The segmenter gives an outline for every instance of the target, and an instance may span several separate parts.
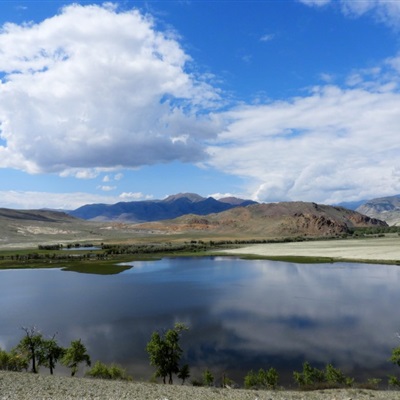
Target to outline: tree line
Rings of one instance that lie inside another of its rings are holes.
[[[57,362],[71,370],[71,376],[75,377],[82,363],[91,368],[87,371],[85,375],[94,378],[121,380],[132,380],[125,369],[115,364],[107,365],[98,361],[91,367],[91,359],[81,339],[73,340],[68,348],[61,347],[56,340],[56,334],[47,338],[35,327],[23,327],[24,335],[17,345],[8,352],[0,348],[0,370],[4,370],[21,372],[29,370],[33,373],[38,373],[40,365],[48,369],[53,376]],[[153,378],[161,378],[163,383],[173,384],[175,375],[183,384],[191,377],[189,364],[181,364],[183,352],[180,342],[183,333],[189,329],[184,323],[176,323],[173,328],[161,331],[154,331],[146,347],[150,363],[156,370]],[[330,364],[326,365],[324,369],[319,369],[312,366],[308,362],[304,362],[302,371],[293,371],[293,377],[299,388],[307,390],[346,387],[353,387],[354,379],[347,376],[339,369]],[[265,370],[261,368],[257,371],[250,370],[244,378],[244,388],[249,389],[263,389],[274,390],[279,388],[279,375],[276,369],[272,367]],[[191,382],[193,386],[213,386],[216,378],[208,368],[203,371],[201,379],[193,379]],[[400,367],[400,346],[393,349],[389,361]],[[377,389],[381,380],[372,378],[362,387],[372,389]],[[221,382],[221,387],[235,387],[234,383],[225,373]],[[400,388],[400,379],[395,376],[389,376],[388,382],[390,386]]]

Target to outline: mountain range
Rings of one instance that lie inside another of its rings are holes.
[[[85,205],[73,211],[67,212],[72,216],[86,220],[102,222],[106,222],[113,221],[135,223],[157,221],[176,218],[187,214],[206,215],[213,213],[219,213],[237,207],[244,207],[251,204],[257,204],[253,201],[240,199],[233,197],[224,198],[217,200],[212,197],[205,198],[197,194],[189,193],[181,193],[176,195],[172,195],[162,200],[155,200],[124,202],[120,202],[112,205],[102,204],[95,204]]]
[[[239,239],[300,237],[323,237],[340,236],[349,232],[353,227],[365,227],[388,226],[385,222],[345,208],[304,202],[288,202],[261,204],[246,200],[231,198],[217,200],[192,194],[179,194],[160,201],[137,202],[125,204],[119,203],[113,206],[97,205],[81,207],[79,213],[94,220],[90,221],[75,217],[66,213],[47,210],[22,210],[0,209],[0,248],[19,247],[33,247],[38,244],[89,241],[98,243],[102,241],[129,241],[146,237],[156,240],[163,240],[176,234],[180,237],[187,238],[193,234],[196,238],[235,238]],[[151,220],[143,223],[131,222],[146,218]]]
[[[244,207],[258,203],[251,200],[246,200],[234,197],[229,197],[218,199],[211,197],[206,198],[194,193],[181,193],[167,197],[162,200],[151,200],[143,201],[121,202],[114,204],[88,204],[72,211],[66,211],[72,216],[89,221],[106,222],[141,223],[167,220],[181,217],[189,214],[193,214],[202,216],[224,212],[239,207]],[[369,217],[379,219],[385,221],[390,225],[400,225],[400,195],[395,196],[341,203],[336,206],[356,211]]]

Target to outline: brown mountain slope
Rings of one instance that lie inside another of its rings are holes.
[[[140,229],[156,230],[160,232],[171,233],[195,231],[213,233],[234,233],[248,236],[249,234],[266,237],[307,236],[321,237],[341,235],[348,232],[351,227],[386,226],[388,225],[384,222],[341,207],[335,207],[303,202],[283,202],[277,203],[251,205],[247,207],[240,207],[220,213],[205,216],[187,215],[173,220],[136,225]]]

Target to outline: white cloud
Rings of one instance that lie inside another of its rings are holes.
[[[107,191],[106,192],[115,190],[116,188],[116,186],[102,185],[100,186],[97,187],[97,188],[103,191]]]
[[[268,42],[274,39],[275,35],[273,34],[267,34],[263,35],[260,39],[260,41],[267,42]]]
[[[109,182],[114,181],[112,180],[118,181],[122,180],[123,176],[124,176],[123,173],[118,173],[114,175],[113,176],[107,175],[104,176],[102,180],[102,181],[106,183]]]
[[[328,85],[316,88],[307,96],[295,98],[289,101],[279,101],[264,105],[248,106],[229,111],[223,117],[229,122],[213,146],[209,146],[210,164],[215,168],[247,179],[252,197],[260,201],[303,200],[330,203],[400,193],[400,138],[397,130],[400,125],[400,94],[394,90],[368,90],[362,86],[346,89]]]
[[[122,193],[118,195],[111,196],[106,194],[100,195],[82,192],[68,193],[38,192],[30,191],[0,191],[0,208],[25,209],[40,209],[45,208],[71,210],[75,209],[86,204],[95,204],[99,203],[110,204],[114,204],[121,201],[127,201],[150,200],[155,197],[152,195],[147,195],[139,192],[135,193]]]
[[[32,192],[34,191],[0,191],[0,207],[18,209],[38,209],[45,208],[71,210],[86,204],[100,203],[113,204],[121,200],[116,196],[98,195],[80,192],[70,193]]]
[[[299,0],[300,2],[310,6],[323,6],[328,4],[332,1],[330,0]]]
[[[124,192],[118,197],[124,201],[130,201],[145,200],[149,200],[153,199],[153,196],[151,195],[144,195],[143,193],[139,192]]]
[[[199,117],[197,112],[211,106],[218,96],[215,90],[187,70],[189,58],[174,38],[156,30],[152,21],[137,11],[119,12],[114,5],[84,6],[74,4],[66,7],[59,14],[38,24],[5,24],[0,30],[0,77],[0,138],[7,143],[0,147],[0,166],[20,169],[31,173],[52,172],[71,174],[70,170],[75,171],[102,168],[134,167],[175,160],[186,161],[198,161],[204,157],[203,141],[215,136],[216,126],[205,116]],[[175,139],[185,136],[185,141]]]
[[[232,197],[238,197],[237,195],[230,193],[214,193],[207,196],[218,200],[223,198]]]
[[[338,5],[344,14],[353,17],[359,17],[366,14],[371,15],[376,18],[379,22],[383,23],[397,30],[400,29],[400,1],[396,0],[362,0],[358,1],[352,0],[341,0],[337,1],[329,0],[298,0],[302,3],[311,6],[324,6],[329,4]]]

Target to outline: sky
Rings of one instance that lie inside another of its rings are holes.
[[[189,192],[216,197],[234,196],[263,202],[300,201],[334,204],[400,194],[400,0],[179,0],[100,2],[96,1],[0,0],[0,207],[25,209],[34,208],[74,209],[84,204],[159,199],[175,193]]]

